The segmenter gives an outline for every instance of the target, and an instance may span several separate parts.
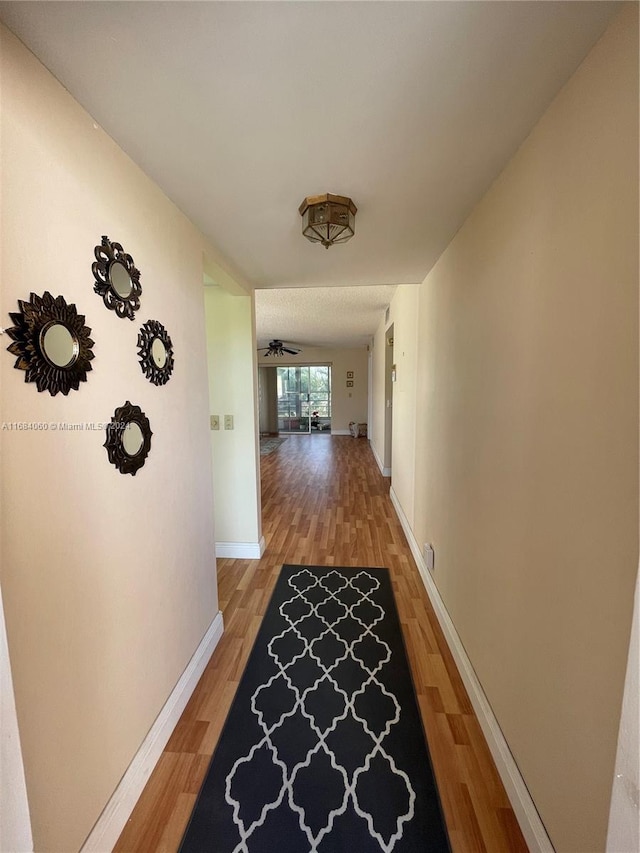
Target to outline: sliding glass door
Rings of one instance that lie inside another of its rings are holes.
[[[278,432],[293,432],[308,431],[308,422],[306,430],[304,429],[303,415],[307,416],[308,421],[308,412],[307,393],[303,389],[303,380],[302,371],[306,372],[307,368],[293,367],[277,367],[278,422]]]
[[[277,367],[278,427],[279,432],[295,433],[330,430],[331,422],[330,365],[311,366],[289,366]]]

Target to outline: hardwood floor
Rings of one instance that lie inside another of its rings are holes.
[[[439,627],[389,496],[389,480],[381,477],[366,439],[315,434],[289,437],[275,452],[261,458],[263,527],[267,548],[260,561],[223,559],[218,561],[220,606],[226,623],[224,634],[114,850],[118,853],[126,851],[176,852],[282,563],[352,566],[385,566],[390,569],[413,676],[454,853],[518,853],[528,851],[459,675]]]

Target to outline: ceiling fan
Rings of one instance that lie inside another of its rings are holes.
[[[275,339],[275,340],[270,341],[267,347],[258,348],[258,352],[265,350],[264,357],[272,356],[276,357],[283,357],[285,354],[296,355],[300,353],[301,349],[286,345],[280,340]]]

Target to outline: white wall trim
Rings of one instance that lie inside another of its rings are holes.
[[[1,591],[0,592],[0,771],[1,775],[0,796],[0,851],[33,851],[33,842],[29,808],[14,692]]]
[[[640,581],[637,578],[634,600],[634,610],[619,730],[616,761],[611,800],[606,848],[607,853],[626,850],[632,851],[640,850],[640,750],[639,735],[640,705]]]
[[[216,557],[222,558],[243,559],[260,559],[264,553],[266,545],[263,535],[258,542],[217,542],[215,550],[216,552]]]
[[[391,488],[390,497],[404,531],[424,585],[455,661],[511,804],[531,853],[554,853],[554,849],[529,792],[465,649],[433,579],[426,567],[419,546],[395,492]]]
[[[385,468],[382,461],[379,456],[371,440],[369,440],[370,446],[375,460],[381,472],[384,477],[391,477],[391,468]]]
[[[351,435],[350,430],[348,429],[332,429],[331,431],[331,435]]]
[[[81,853],[104,853],[108,850],[112,850],[135,806],[181,715],[224,631],[222,614],[219,610],[204,636],[121,780],[81,849]]]

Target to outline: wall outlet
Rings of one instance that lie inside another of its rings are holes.
[[[220,420],[218,415],[210,415],[210,429],[213,430],[219,430],[220,428]]]
[[[224,430],[234,430],[234,420],[233,415],[228,414],[224,416]]]
[[[435,553],[433,547],[430,543],[425,543],[423,549],[423,554],[426,567],[429,571],[433,573],[435,569]]]

